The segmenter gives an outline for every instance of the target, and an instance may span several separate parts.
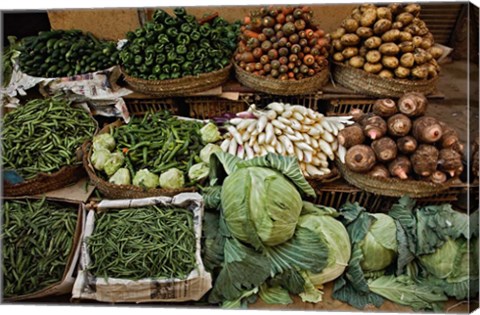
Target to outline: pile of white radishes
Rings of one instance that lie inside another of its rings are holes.
[[[228,132],[225,139],[221,145],[221,149],[242,159],[249,159],[271,153],[286,156],[293,156],[297,157],[304,176],[306,177],[327,175],[331,172],[328,161],[345,155],[345,148],[338,143],[337,138],[338,132],[354,122],[348,117],[326,117],[322,114],[311,109],[300,105],[293,105],[274,102],[267,105],[265,109],[257,109],[255,105],[251,105],[247,111],[236,114],[236,117],[230,120],[227,128]]]

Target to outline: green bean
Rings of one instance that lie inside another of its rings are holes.
[[[43,289],[61,280],[66,267],[68,256],[72,250],[73,239],[77,218],[76,208],[43,199],[38,201],[22,200],[8,200],[3,203],[3,223],[1,236],[3,244],[2,252],[3,256],[2,270],[4,278],[3,293],[5,297],[10,297],[32,293]]]
[[[95,228],[92,235],[87,238],[87,244],[92,263],[87,269],[96,277],[111,278],[123,278],[135,280],[146,278],[185,278],[196,267],[195,254],[196,247],[192,212],[184,209],[169,207],[148,206],[139,208],[125,209],[112,209],[107,212],[95,215]]]

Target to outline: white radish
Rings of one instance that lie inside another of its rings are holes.
[[[247,132],[252,133],[257,127],[258,120],[254,120],[247,128]]]
[[[265,141],[266,137],[265,133],[260,133],[258,137],[258,141],[259,145],[261,145],[265,144]]]
[[[304,116],[302,114],[298,112],[294,112],[293,114],[293,118],[294,118],[299,121],[303,121],[304,120]]]
[[[254,156],[254,152],[251,146],[247,144],[244,147],[245,151],[246,159],[252,159]]]
[[[231,140],[229,139],[225,139],[222,143],[220,147],[223,152],[228,152],[230,143]]]
[[[308,109],[307,112],[306,116],[311,119],[314,120],[316,120],[316,112],[311,109]]]
[[[307,164],[306,167],[306,171],[307,171],[309,175],[314,176],[321,176],[326,174],[321,170],[316,167],[316,166],[309,164]]]
[[[256,130],[260,133],[264,130],[268,121],[268,118],[265,116],[261,116],[258,121],[257,128]]]
[[[304,142],[295,142],[295,145],[300,149],[304,151],[308,151],[312,152],[314,151],[313,148]]]
[[[332,151],[335,152],[338,150],[338,141],[333,141],[331,144]]]
[[[328,167],[324,167],[319,170],[322,172],[324,172],[325,176],[326,175],[331,173],[331,171]]]
[[[325,131],[321,124],[319,123],[317,123],[313,125],[313,128],[317,129],[320,133],[320,134],[324,132],[325,132]]]
[[[305,163],[301,162],[300,165],[301,170],[302,170],[305,174],[306,170],[307,165]]]
[[[250,138],[251,140],[251,136],[249,132],[247,131],[245,131],[242,135],[242,139],[243,143],[245,143],[249,141]]]
[[[313,158],[312,152],[308,151],[304,151],[304,157],[303,161],[307,163],[311,163]]]
[[[320,130],[314,127],[313,127],[312,128],[311,127],[307,133],[311,136],[314,137],[317,137],[321,135],[321,134]]]
[[[271,142],[270,141],[270,145],[275,146],[278,142],[277,137],[274,136]]]
[[[304,132],[303,137],[305,141],[305,143],[306,143],[311,146],[312,144],[310,136],[306,133],[305,134]]]
[[[280,116],[276,118],[276,120],[284,124],[285,125],[291,125],[291,121],[288,119],[281,116]]]
[[[258,143],[254,143],[253,147],[252,145],[253,150],[256,154],[260,154],[261,152],[261,148],[259,144]]]
[[[322,139],[320,139],[319,142],[320,149],[332,160],[334,159],[334,155],[330,145],[329,143]]]
[[[274,130],[275,135],[280,136],[278,135],[282,135],[283,131],[279,128],[275,127]]]
[[[271,123],[267,123],[265,130],[266,138],[265,137],[265,142],[268,144],[270,144],[275,136],[274,132],[274,128],[272,124]]]
[[[269,109],[270,108],[279,114],[282,114],[284,112],[285,108],[283,104],[277,102],[273,102],[268,105]]]
[[[234,155],[236,155],[237,151],[237,146],[238,146],[236,141],[233,139],[232,139],[229,144],[229,146],[228,153]]]
[[[236,129],[239,131],[246,129],[250,126],[249,125],[256,121],[255,119],[244,119],[242,122],[237,125]]]
[[[313,156],[312,159],[311,164],[315,166],[320,166],[322,162],[322,160],[320,160],[317,156]]]
[[[282,130],[284,130],[288,127],[280,121],[278,120],[274,120],[271,122],[273,126]]]
[[[331,133],[333,132],[333,131],[328,121],[324,119],[321,123],[322,127],[327,131]]]
[[[326,131],[321,135],[321,138],[330,143],[332,143],[335,139],[335,138],[330,132]]]
[[[313,138],[311,138],[311,145],[314,149],[318,149],[319,147],[319,145],[317,139]]]
[[[295,119],[291,119],[291,128],[295,130],[299,130],[298,131],[302,129],[302,124],[301,126],[300,122]]]
[[[251,137],[248,142],[248,144],[250,147],[254,147],[253,146],[257,139],[255,138],[257,137]]]
[[[276,153],[275,148],[270,145],[266,145],[265,148],[268,152],[275,154]]]
[[[237,117],[242,119],[255,118],[255,116],[253,112],[254,108],[252,110],[251,107],[247,110],[249,111],[240,112],[236,114]],[[254,106],[256,105],[251,105]]]
[[[285,149],[289,155],[291,155],[295,154],[294,146],[292,142],[284,135],[283,135],[279,137],[280,142],[282,142],[282,143],[285,148]]]
[[[229,120],[229,123],[233,125],[237,125],[243,122],[244,121],[246,121],[242,118],[233,118]]]
[[[240,146],[237,147],[237,155],[236,153],[237,157],[239,157],[241,159],[243,159],[245,155],[244,147],[240,145]]]
[[[243,142],[242,138],[240,134],[234,126],[229,126],[227,129],[228,131],[233,137],[238,144],[241,145]]]
[[[282,117],[286,118],[290,118],[293,114],[293,111],[289,109],[287,109],[282,113]]]
[[[307,108],[303,106],[299,105],[295,105],[290,108],[295,112],[295,111],[303,115],[305,115],[307,112]]]
[[[275,149],[277,153],[281,155],[285,155],[286,152],[284,147],[280,141],[277,141],[275,145]]]
[[[286,133],[294,135],[292,134],[294,134],[294,130],[289,126],[287,126],[287,128],[285,130]]]
[[[343,145],[339,145],[337,152],[337,155],[342,163],[345,164],[345,161],[346,149]]]
[[[307,117],[305,117],[302,122],[307,125],[311,125],[315,123],[315,121]]]
[[[295,154],[297,157],[299,161],[303,161],[304,155],[303,151],[300,149],[296,147],[295,148]]]
[[[289,138],[292,141],[303,141],[303,136],[300,136],[300,137],[296,135],[286,134],[285,136]]]
[[[327,161],[328,158],[326,154],[320,151],[318,151],[316,156],[321,160],[323,161]]]
[[[268,152],[265,147],[261,147],[260,150],[261,150],[259,155],[262,156],[267,155],[268,153]]]
[[[266,115],[269,120],[274,120],[277,116],[277,115],[276,111],[272,110],[268,110],[270,111],[267,111]]]

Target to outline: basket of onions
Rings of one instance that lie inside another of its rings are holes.
[[[284,8],[264,7],[257,11],[251,12],[249,16],[244,18],[238,45],[234,58],[234,63],[237,80],[244,85],[261,92],[279,95],[299,95],[315,93],[328,81],[329,73],[328,64],[329,38],[325,36],[325,32],[312,21],[313,14],[310,8],[305,6]]]

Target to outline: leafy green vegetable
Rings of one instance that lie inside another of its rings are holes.
[[[199,181],[208,177],[209,172],[209,168],[207,164],[206,164],[202,162],[192,165],[188,171],[188,176],[190,180],[194,182]]]
[[[117,185],[130,185],[131,181],[131,178],[129,170],[126,168],[120,168],[110,177],[109,182],[113,183]]]
[[[147,169],[140,169],[135,175],[133,179],[133,185],[141,187],[148,189],[157,187],[159,183],[159,177],[155,174],[151,172]]]
[[[290,296],[288,291],[278,285],[276,286],[269,286],[265,283],[260,286],[259,294],[259,298],[263,301],[268,304],[278,304],[287,305],[293,303],[293,301]]]
[[[167,189],[178,189],[184,187],[185,184],[184,173],[180,170],[176,168],[171,168],[165,172],[160,175],[159,181],[160,187]]]
[[[114,140],[113,136],[108,133],[102,133],[104,134],[100,134],[93,137],[93,146],[94,150],[97,150],[102,148],[107,150],[111,152],[115,147],[116,145],[115,138]]]
[[[105,173],[109,176],[112,176],[117,170],[121,168],[124,163],[125,157],[124,159],[124,155],[120,152],[113,152],[115,153],[111,153],[107,160],[105,161],[104,168]]]
[[[204,143],[213,143],[218,141],[222,139],[222,138],[217,126],[213,123],[211,122],[203,126],[200,130],[201,138]]]
[[[105,165],[106,161],[110,158],[111,154],[112,153],[108,150],[104,148],[100,148],[95,150],[92,154],[91,159],[94,168],[101,171],[104,170]]]

